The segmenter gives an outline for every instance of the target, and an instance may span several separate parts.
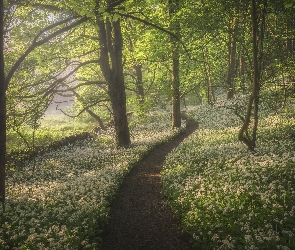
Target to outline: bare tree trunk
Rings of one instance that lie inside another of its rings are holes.
[[[120,19],[111,22],[108,18],[104,21],[96,12],[97,16],[96,20],[99,30],[100,56],[100,66],[105,79],[108,86],[108,92],[111,102],[115,128],[117,145],[119,147],[126,147],[130,145],[130,136],[126,111],[126,97],[124,80],[123,71],[122,52],[123,42],[121,31],[120,23]],[[97,0],[97,8],[99,8],[99,1]]]
[[[171,36],[170,38],[171,42],[172,52],[172,75],[171,79],[172,99],[172,127],[180,127],[181,125],[181,121],[180,98],[180,92],[179,88],[180,88],[179,65],[179,44],[175,37]],[[176,17],[175,16],[175,15],[179,9],[179,0],[168,0],[169,10],[169,15],[171,19],[170,24],[170,25],[172,32],[174,32],[177,37],[179,37],[180,33],[180,25],[179,21],[172,19]]]
[[[3,0],[1,0],[0,3],[0,201],[3,202],[5,201],[5,166],[6,144],[6,96],[5,91],[6,89],[5,84],[4,63],[3,48],[4,42],[3,44],[4,23],[4,19]]]
[[[236,39],[238,28],[237,21],[237,17],[234,17],[233,20],[232,24],[232,28],[229,33],[229,44],[228,48],[229,53],[228,60],[228,69],[226,82],[227,90],[227,99],[229,99],[233,98],[234,92],[234,80],[235,76],[236,58]]]

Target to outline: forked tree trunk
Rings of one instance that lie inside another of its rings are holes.
[[[121,31],[120,22],[120,18],[116,21],[110,21],[107,17],[104,21],[97,12],[97,16],[96,20],[99,30],[100,56],[100,66],[105,79],[108,86],[108,92],[111,102],[112,110],[113,114],[116,137],[117,145],[119,147],[126,147],[130,145],[130,136],[126,112],[126,97],[124,80],[123,71],[122,52],[123,42]],[[97,1],[97,8],[99,8],[99,1]]]
[[[5,89],[6,91],[5,83],[4,66],[3,45],[4,22],[3,19],[4,12],[3,7],[3,0],[0,0],[0,201],[4,202],[5,200],[5,165],[6,143],[6,100]]]
[[[264,37],[264,29],[266,10],[266,0],[264,2],[264,9],[262,14],[260,31],[259,38],[261,40],[258,40],[258,28],[257,9],[255,0],[252,0],[252,36],[253,44],[252,42],[253,48],[253,79],[252,92],[248,103],[247,112],[245,118],[244,123],[239,132],[238,138],[242,142],[247,146],[250,151],[255,151],[257,135],[258,122],[259,116],[258,118],[259,98],[260,87],[262,64],[263,41]],[[252,110],[253,112],[253,124],[252,133],[250,137],[248,130],[251,122]]]
[[[172,74],[171,78],[172,100],[172,127],[180,127],[181,125],[181,121],[180,98],[180,92],[179,88],[180,88],[179,65],[179,43],[175,37],[171,36],[170,38],[171,42],[172,58]],[[171,31],[174,32],[177,37],[179,37],[180,33],[180,25],[179,21],[174,19],[176,14],[179,9],[179,0],[168,0],[169,10],[169,15],[171,20],[170,23]]]

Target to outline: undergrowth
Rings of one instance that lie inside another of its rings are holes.
[[[132,144],[129,148],[121,149],[116,148],[113,128],[101,133],[96,138],[80,141],[57,150],[53,150],[37,157],[33,160],[25,162],[22,168],[14,168],[9,166],[7,174],[7,195],[5,204],[0,210],[0,249],[28,249],[32,250],[49,249],[99,249],[101,232],[107,219],[110,203],[124,177],[134,165],[138,161],[157,144],[167,140],[179,133],[179,129],[171,130],[169,113],[161,110],[151,113],[151,118],[149,122],[131,127]]]
[[[192,235],[196,249],[242,249],[295,249],[295,204],[295,147],[294,128],[295,124],[294,113],[274,112],[262,108],[258,134],[257,153],[253,154],[247,150],[246,146],[237,140],[237,137],[241,122],[231,109],[226,108],[225,104],[217,103],[213,105],[201,105],[188,110],[189,116],[197,121],[201,127],[195,133],[170,154],[164,165],[163,176],[163,184],[173,210],[182,217],[184,229]],[[294,111],[294,107],[290,106],[289,109]]]

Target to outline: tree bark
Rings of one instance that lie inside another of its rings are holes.
[[[131,143],[130,139],[130,135],[126,111],[126,97],[123,70],[122,54],[123,42],[120,24],[120,18],[116,21],[109,21],[109,19],[103,20],[96,12],[96,20],[99,30],[100,56],[100,67],[105,79],[108,86],[108,92],[111,102],[112,110],[113,114],[116,137],[117,147],[128,147]],[[97,9],[99,6],[99,1],[97,1]]]
[[[179,65],[179,44],[177,40],[174,36],[170,36],[171,45],[172,53],[172,75],[171,79],[172,99],[172,127],[180,127],[181,125],[180,99],[180,92],[179,88],[180,88]],[[172,33],[173,31],[178,38],[180,34],[180,24],[178,20],[174,20],[175,16],[175,15],[179,9],[179,0],[168,0],[169,10],[169,15],[171,19],[170,22],[170,26]]]
[[[4,60],[3,49],[4,43],[3,39],[4,31],[4,19],[3,0],[1,0],[0,3],[0,201],[3,202],[5,201],[5,169],[6,141],[6,93],[5,95],[6,90],[5,83],[4,64]]]

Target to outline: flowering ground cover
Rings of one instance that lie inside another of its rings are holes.
[[[134,126],[131,128],[132,146],[126,149],[116,149],[112,130],[101,132],[97,138],[78,142],[73,145],[66,146],[56,151],[52,151],[38,157],[33,161],[25,163],[26,167],[21,169],[10,166],[7,179],[7,200],[0,210],[0,249],[99,249],[100,233],[107,218],[110,202],[123,178],[137,161],[143,157],[149,150],[157,144],[170,138],[181,131],[171,129],[169,112],[158,111],[150,114],[149,119],[145,119],[145,123],[140,123],[133,122]]]
[[[241,122],[231,109],[225,108],[225,104],[217,103],[215,106],[203,105],[188,109],[188,114],[198,122],[200,129],[187,139],[167,157],[162,173],[165,192],[170,200],[172,208],[181,216],[185,230],[192,234],[196,249],[295,249],[295,134],[294,107],[290,104],[287,111],[272,112],[266,107],[262,107],[258,137],[257,150],[255,154],[249,152],[245,146],[237,140],[237,136]]]

